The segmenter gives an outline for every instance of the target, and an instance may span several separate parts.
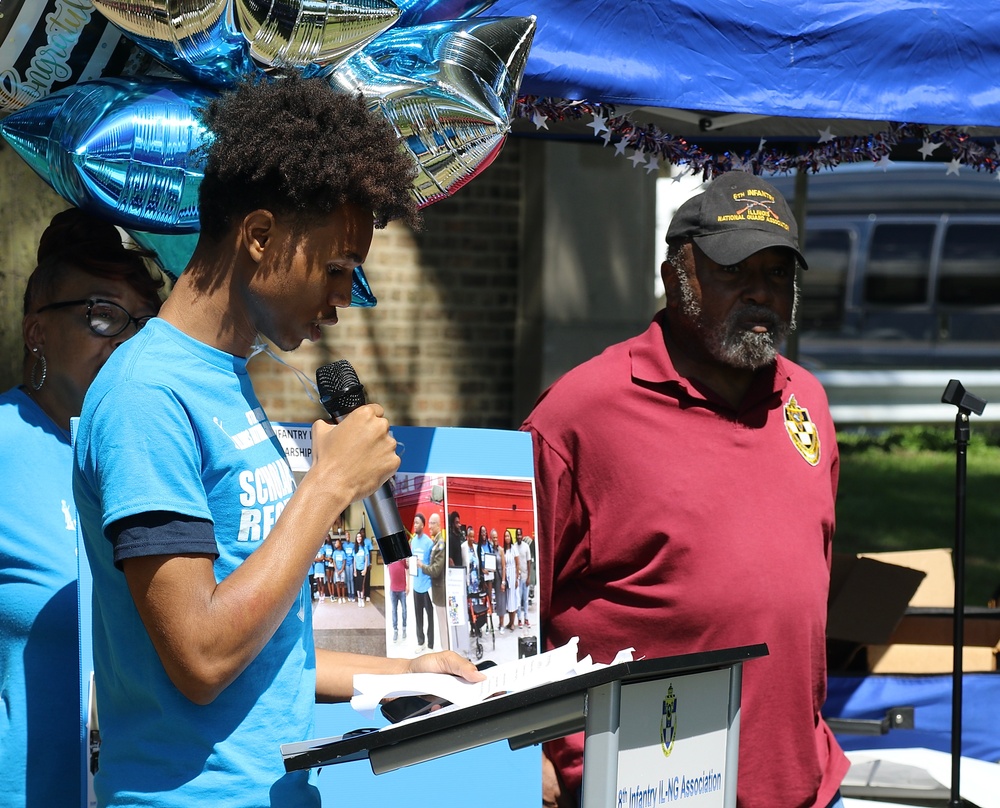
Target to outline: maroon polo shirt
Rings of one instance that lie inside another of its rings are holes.
[[[615,346],[566,374],[542,395],[523,427],[533,434],[537,479],[540,606],[546,647],[557,647],[578,635],[581,653],[605,663],[626,646],[649,658],[767,643],[770,655],[744,664],[738,790],[740,808],[791,808],[828,805],[849,764],[819,713],[826,696],[825,625],[839,458],[825,391],[810,373],[783,358],[759,372],[737,411],[709,390],[676,374],[663,341],[663,311],[644,334]],[[578,790],[581,779],[581,735],[547,745],[546,749],[569,786]]]

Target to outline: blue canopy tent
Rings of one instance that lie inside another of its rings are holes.
[[[791,4],[777,0],[738,0],[581,3],[577,0],[499,0],[489,9],[489,15],[537,15],[537,30],[521,89],[523,93],[612,103],[624,106],[790,118],[915,122],[966,127],[1000,126],[1000,88],[995,80],[1000,57],[1000,7],[953,0],[887,0],[883,2],[823,2],[812,0]]]

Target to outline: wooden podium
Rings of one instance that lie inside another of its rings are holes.
[[[376,775],[500,740],[517,749],[583,731],[585,736],[582,808],[644,808],[684,797],[700,796],[697,805],[735,808],[743,661],[768,655],[767,646],[761,644],[723,650],[622,663],[461,708],[449,708],[417,719],[373,730],[359,730],[335,737],[284,744],[281,748],[286,772],[367,759]]]

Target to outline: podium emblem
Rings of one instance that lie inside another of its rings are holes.
[[[665,757],[669,757],[673,750],[677,731],[677,700],[671,684],[668,688],[666,696],[663,700],[660,724],[660,737],[661,749]]]
[[[820,455],[820,440],[816,424],[811,421],[808,410],[798,405],[793,394],[784,408],[785,427],[793,445],[800,454],[810,465],[815,466],[819,463]]]

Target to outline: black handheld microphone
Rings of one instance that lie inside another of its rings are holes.
[[[394,498],[390,482],[386,482],[373,494],[363,500],[379,550],[386,564],[409,557],[412,553]],[[321,402],[334,421],[339,424],[350,412],[366,404],[365,390],[351,364],[344,359],[318,367],[315,374]]]

